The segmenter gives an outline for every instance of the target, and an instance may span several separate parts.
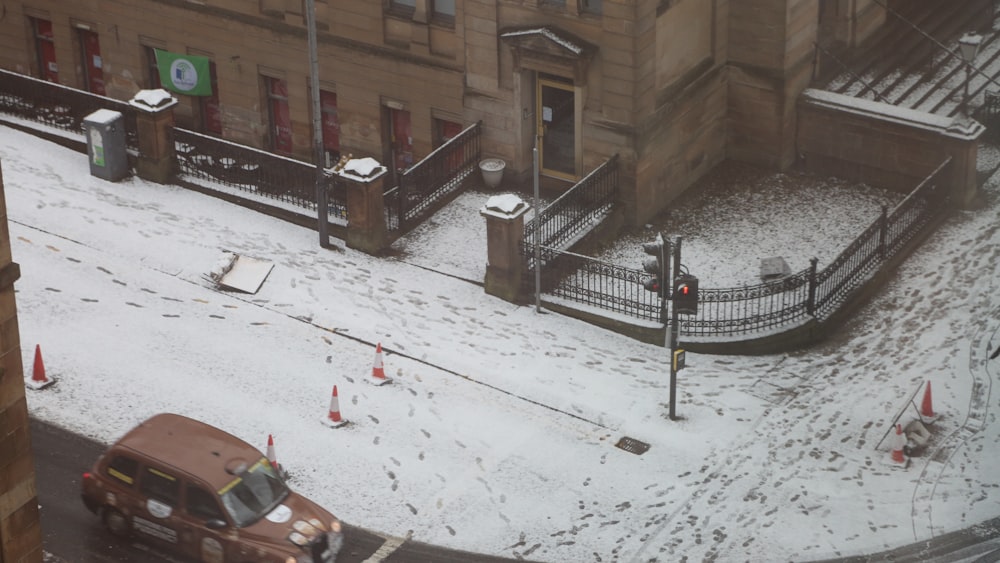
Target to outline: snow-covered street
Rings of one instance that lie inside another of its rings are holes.
[[[376,258],[350,250],[320,250],[316,233],[204,195],[133,178],[114,184],[90,176],[85,156],[0,125],[0,155],[14,262],[22,268],[15,286],[25,376],[30,378],[36,343],[55,386],[27,393],[30,415],[109,443],[152,413],[172,410],[219,426],[264,449],[269,433],[295,487],[352,524],[386,534],[478,552],[550,562],[808,560],[873,553],[969,526],[1000,515],[1000,405],[991,385],[1000,375],[1000,359],[987,359],[1000,340],[1000,175],[984,185],[985,207],[956,213],[901,267],[886,288],[832,339],[808,350],[766,357],[689,355],[679,378],[678,421],[668,420],[668,352],[569,318],[498,300],[467,280],[481,280],[485,267],[485,224],[477,212],[487,194],[470,192],[402,242],[399,258]],[[727,286],[760,260],[752,232],[740,237],[725,230],[685,234],[690,267],[712,264],[702,286]],[[939,420],[933,424],[931,444],[904,469],[893,468],[885,435],[893,419],[929,380]],[[204,276],[227,250],[275,262],[274,268],[257,294],[218,291]],[[851,197],[837,197],[812,220],[846,225],[848,242],[859,219]],[[769,198],[749,198],[738,208],[712,207],[716,219],[765,211],[799,221]],[[348,426],[334,430],[323,425],[334,384]],[[390,386],[369,385],[376,344],[381,343]],[[790,224],[770,238],[777,249],[802,243]],[[845,240],[825,235],[832,249],[786,251],[785,256],[837,253]],[[614,447],[625,436],[651,445],[641,456]],[[747,257],[744,263],[713,259],[714,253]]]

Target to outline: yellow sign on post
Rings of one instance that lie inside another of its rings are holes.
[[[678,349],[673,351],[673,368],[675,372],[681,370],[685,365],[685,350],[681,349]]]

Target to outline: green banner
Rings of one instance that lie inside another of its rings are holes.
[[[210,96],[212,93],[210,77],[210,59],[206,57],[173,53],[167,51],[155,49],[156,60],[162,86],[167,89],[182,94],[196,96]]]

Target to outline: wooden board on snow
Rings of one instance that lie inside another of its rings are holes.
[[[237,255],[230,268],[219,280],[218,286],[254,294],[258,291],[273,268],[273,262],[240,255]]]

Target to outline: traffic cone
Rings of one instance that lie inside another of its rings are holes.
[[[34,390],[39,390],[51,385],[56,381],[47,377],[46,374],[40,349],[40,345],[36,344],[35,355],[34,359],[33,372],[31,379],[26,382],[26,386]]]
[[[323,423],[330,427],[335,428],[345,425],[348,421],[342,418],[339,407],[339,403],[337,386],[334,384],[327,417],[323,419]]]
[[[387,378],[384,371],[383,358],[381,343],[377,343],[375,358],[372,371],[372,377],[368,380],[372,383],[379,386],[391,382],[391,379]]]
[[[906,444],[906,438],[902,431],[902,427],[901,424],[896,424],[895,431],[892,442],[891,461],[893,465],[905,467],[908,463],[908,459],[903,450],[903,449]]]
[[[933,411],[932,400],[931,381],[927,381],[920,411],[922,422],[929,423],[937,419],[938,414]]]
[[[289,474],[281,464],[276,461],[276,460],[273,436],[269,433],[266,456],[271,465],[278,474],[281,479],[286,480],[289,478]]]
[[[268,436],[267,449],[266,455],[268,460],[274,469],[279,470],[280,467],[276,460],[274,442],[273,437],[270,433]]]

